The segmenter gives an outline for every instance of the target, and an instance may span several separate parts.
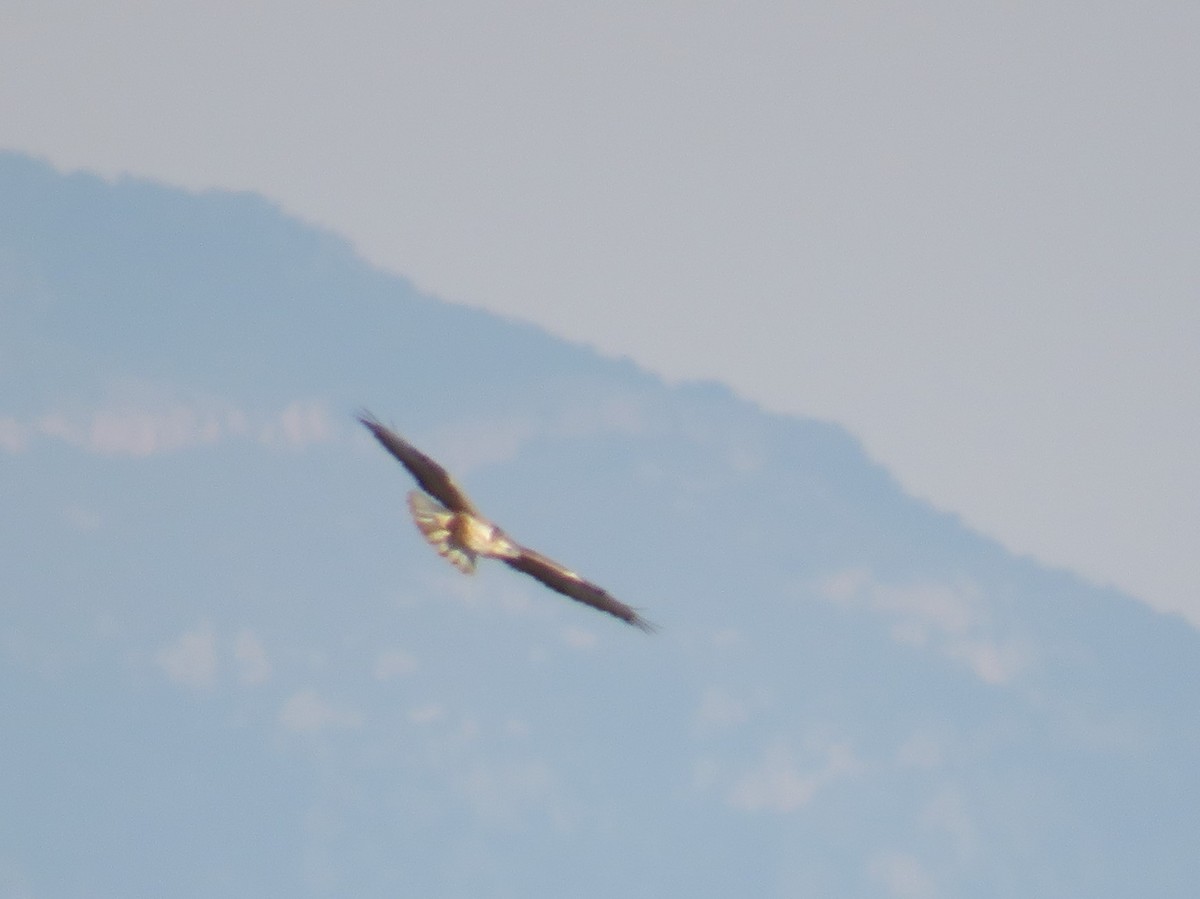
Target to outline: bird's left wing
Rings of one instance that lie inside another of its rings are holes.
[[[608,613],[647,632],[656,630],[655,626],[643,618],[632,608],[619,601],[598,586],[585,580],[575,573],[550,559],[524,547],[520,547],[519,554],[514,557],[502,559],[509,566],[533,577],[557,592],[597,609]]]
[[[394,457],[404,465],[424,490],[452,511],[478,516],[478,512],[466,494],[442,466],[384,425],[368,412],[364,411],[357,418]]]

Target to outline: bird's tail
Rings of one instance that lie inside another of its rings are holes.
[[[408,493],[408,504],[414,521],[424,537],[436,551],[461,571],[467,574],[473,574],[475,570],[475,554],[464,549],[454,540],[451,529],[455,515],[421,491],[413,490]]]

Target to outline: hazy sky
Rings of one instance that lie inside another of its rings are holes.
[[[42,155],[62,167],[141,175],[180,185],[254,190],[350,238],[368,258],[443,297],[529,319],[670,376],[718,378],[771,409],[835,419],[852,429],[907,487],[1006,543],[1200,620],[1200,174],[1200,64],[1195,53],[1200,7],[1191,2],[1010,4],[813,2],[629,3],[99,3],[9,0],[0,7],[0,146]]]

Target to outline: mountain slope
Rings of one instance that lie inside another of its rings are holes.
[[[1,154],[0,175],[0,542],[7,558],[0,635],[0,807],[0,895],[849,896],[1189,896],[1197,880],[1200,641],[1193,629],[1125,597],[1018,558],[903,493],[848,433],[827,423],[768,415],[716,385],[666,386],[648,374],[520,324],[436,301],[359,261],[347,246],[248,195],[190,194],[146,183],[63,175],[18,154]],[[519,539],[575,567],[663,627],[651,638],[563,599],[497,564],[465,579],[427,549],[403,509],[411,480],[352,420],[364,405],[455,469],[483,510]]]

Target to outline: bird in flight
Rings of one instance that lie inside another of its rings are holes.
[[[466,494],[442,466],[364,411],[357,418],[375,437],[414,477],[422,489],[408,492],[408,504],[415,524],[436,551],[464,573],[473,575],[477,557],[497,558],[513,568],[537,579],[552,590],[616,617],[647,632],[654,631],[654,626],[601,588],[556,562],[518,543],[482,516]]]

